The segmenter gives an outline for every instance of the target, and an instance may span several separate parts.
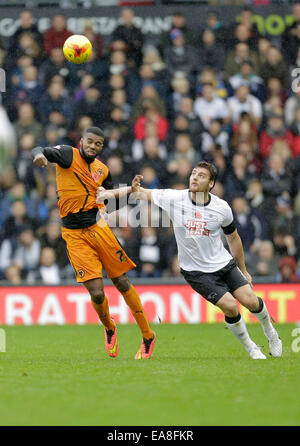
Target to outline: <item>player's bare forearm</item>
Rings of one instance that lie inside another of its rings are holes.
[[[152,199],[152,191],[149,189],[145,189],[140,187],[140,189],[136,192],[134,193],[134,197],[138,200],[151,201]]]
[[[116,189],[106,189],[102,187],[99,187],[97,191],[97,197],[96,202],[99,203],[103,202],[106,200],[111,199],[115,199],[123,197],[129,195],[132,191],[132,187],[130,186],[120,188]]]
[[[136,175],[133,180],[131,186],[117,189],[109,189],[107,190],[102,187],[98,188],[97,193],[97,203],[103,202],[108,199],[119,198],[126,196],[132,193],[135,199],[149,201],[151,201],[152,196],[151,195],[151,190],[145,189],[140,186],[140,181],[144,178],[140,175]]]
[[[244,252],[241,240],[237,230],[235,230],[232,234],[226,235],[227,242],[231,253],[234,259],[237,261],[238,265],[242,272],[246,272],[245,260],[244,256]]]

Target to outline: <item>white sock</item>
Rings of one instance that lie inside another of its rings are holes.
[[[258,319],[261,324],[266,337],[268,337],[274,332],[274,328],[271,322],[267,307],[266,306],[264,302],[262,300],[263,304],[263,307],[261,311],[259,312],[252,312],[253,315]]]
[[[238,319],[236,318],[229,318],[225,317],[226,324],[229,329],[234,335],[244,346],[248,353],[249,352],[257,345],[251,340],[246,325],[242,317],[239,314],[240,318],[236,322],[232,323],[228,322],[228,319]]]

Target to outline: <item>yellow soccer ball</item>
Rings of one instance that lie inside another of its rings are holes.
[[[63,48],[63,53],[67,60],[73,63],[77,64],[81,64],[86,62],[89,58],[92,52],[92,46],[89,40],[83,35],[71,35],[65,42]]]

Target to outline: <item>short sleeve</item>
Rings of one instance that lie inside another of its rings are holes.
[[[229,205],[226,202],[226,204],[224,207],[224,211],[222,224],[222,228],[224,228],[232,224],[234,219],[233,216],[232,211]]]
[[[158,206],[164,210],[170,215],[171,209],[175,208],[174,207],[175,202],[181,199],[182,194],[183,190],[167,189],[153,189],[152,192],[152,200],[154,204]]]

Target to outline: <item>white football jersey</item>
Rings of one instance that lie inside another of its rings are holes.
[[[216,272],[225,266],[233,258],[225,248],[221,238],[222,229],[233,222],[233,217],[231,209],[227,202],[210,193],[209,196],[209,202],[205,205],[199,205],[193,202],[191,193],[188,189],[184,190],[164,189],[154,189],[152,192],[152,199],[155,204],[167,212],[173,224],[175,236],[178,247],[178,258],[180,267],[186,271]]]

